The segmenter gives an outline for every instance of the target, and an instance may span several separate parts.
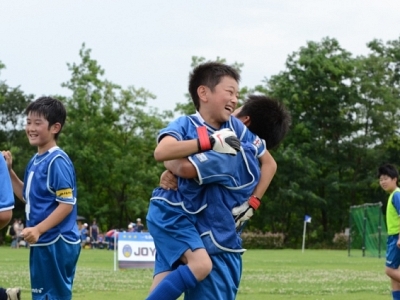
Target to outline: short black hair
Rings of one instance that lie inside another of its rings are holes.
[[[197,91],[198,87],[202,85],[207,86],[212,91],[214,91],[215,86],[219,84],[222,78],[226,76],[233,78],[236,82],[240,82],[240,75],[237,70],[230,66],[222,63],[216,62],[207,62],[200,65],[194,68],[189,77],[189,92],[196,109],[199,110],[200,104],[199,97]]]
[[[378,168],[378,172],[377,176],[378,178],[383,175],[385,175],[393,179],[398,179],[399,175],[397,168],[394,165],[390,164],[387,163],[382,165]]]
[[[277,100],[264,95],[249,95],[242,108],[236,117],[250,116],[250,124],[248,127],[249,130],[261,138],[265,140],[268,149],[273,149],[277,147],[286,135],[291,124],[291,115],[283,103]]]
[[[61,130],[65,123],[66,117],[66,110],[63,104],[60,100],[50,97],[40,97],[34,101],[29,104],[25,111],[26,115],[30,113],[36,113],[39,115],[44,117],[49,123],[49,128],[56,123],[61,123],[61,128],[60,130],[55,136],[56,141]]]

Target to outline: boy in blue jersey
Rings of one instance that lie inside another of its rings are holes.
[[[391,279],[392,296],[394,300],[400,300],[400,273],[399,269],[400,263],[400,235],[399,237],[400,229],[400,190],[398,186],[398,181],[399,175],[397,170],[392,164],[386,164],[379,167],[378,172],[379,183],[382,189],[389,194],[386,211],[386,216],[388,235],[387,239],[386,262],[385,274]]]
[[[219,201],[208,201],[208,206],[197,215],[197,229],[202,238],[213,265],[213,270],[204,280],[197,284],[195,288],[190,289],[185,292],[185,299],[189,300],[202,299],[235,299],[240,281],[242,267],[241,254],[246,250],[241,247],[240,231],[236,232],[235,227],[240,229],[242,224],[253,215],[252,209],[248,210],[247,200],[257,182],[248,180],[250,173],[256,179],[259,172],[257,160],[253,153],[252,149],[242,143],[242,158],[238,153],[239,164],[229,167],[234,161],[229,161],[223,156],[217,153],[208,152],[203,154],[207,159],[203,157],[201,161],[196,157],[200,155],[194,155],[188,159],[175,160],[167,163],[166,167],[180,176],[188,178],[197,177],[199,181],[211,176],[219,176],[218,184],[207,184],[205,188],[206,192],[204,196],[209,199],[218,198]],[[288,131],[291,119],[290,115],[282,104],[275,100],[264,96],[251,95],[243,106],[236,110],[233,115],[237,117],[256,134],[265,140],[270,149],[275,148],[282,140]],[[168,179],[165,181],[161,180],[161,186],[167,189],[176,187],[173,177],[167,173]],[[234,178],[236,182],[243,184],[243,188],[237,190],[237,185],[233,185],[224,179],[224,173]],[[236,213],[232,216],[231,211],[242,212],[247,209],[247,213],[240,215]],[[219,167],[221,165],[227,166],[225,168]]]
[[[6,163],[1,154],[0,157],[0,217],[0,229],[4,228],[10,221],[12,217],[12,210],[14,207],[14,197]],[[16,300],[20,300],[21,290],[18,288],[10,288],[6,289],[0,287],[0,300],[10,300],[8,299]]]
[[[32,298],[36,300],[53,299],[72,299],[72,287],[77,263],[81,249],[79,231],[76,223],[77,211],[76,199],[77,195],[76,177],[74,167],[67,154],[58,147],[56,142],[66,119],[66,111],[64,106],[59,100],[49,97],[42,97],[29,104],[26,110],[27,117],[26,132],[30,144],[37,147],[37,152],[29,162],[22,182],[12,169],[12,157],[9,151],[3,153],[6,158],[15,195],[20,199],[26,202],[26,228],[23,229],[22,234],[26,242],[30,243],[30,271]]]
[[[160,132],[154,155],[158,161],[167,161],[210,150],[230,154],[235,154],[238,147],[229,140],[236,136],[243,142],[252,143],[261,164],[261,174],[259,183],[254,190],[254,195],[262,196],[271,181],[276,169],[276,163],[266,149],[263,141],[253,134],[238,120],[230,116],[237,104],[239,74],[231,67],[217,63],[205,63],[194,69],[190,77],[189,90],[197,111],[194,115],[181,117],[171,123]],[[210,273],[212,265],[203,243],[194,225],[196,221],[196,215],[207,206],[206,198],[202,196],[203,188],[193,179],[178,178],[178,192],[168,191],[159,188],[154,190],[149,207],[147,218],[147,225],[155,241],[156,253],[155,275],[151,289],[151,293],[147,299],[176,299],[186,290],[193,287]],[[209,139],[217,141],[217,147],[211,147]],[[182,262],[186,263],[177,267]]]

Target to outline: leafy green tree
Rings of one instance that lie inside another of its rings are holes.
[[[89,217],[96,217],[99,223],[108,228],[113,227],[125,227],[128,222],[134,220],[139,216],[145,216],[152,189],[158,185],[158,178],[161,173],[162,165],[156,163],[153,157],[157,133],[159,129],[165,126],[165,120],[172,117],[172,112],[165,112],[161,114],[155,109],[147,107],[147,100],[155,98],[152,94],[142,88],[138,89],[132,86],[126,89],[103,79],[104,71],[95,60],[90,57],[90,51],[83,46],[80,52],[81,64],[67,64],[72,75],[71,79],[62,85],[72,90],[72,98],[65,99],[68,109],[68,119],[61,142],[63,147],[71,157],[75,165],[78,180],[79,214]]]
[[[24,112],[29,102],[33,99],[33,95],[27,95],[17,87],[13,88],[8,85],[5,80],[0,80],[0,150],[10,150],[12,153],[14,158],[13,163],[13,168],[20,177],[23,178],[24,170],[27,163],[35,150],[34,148],[29,146],[24,129],[25,117],[26,119]],[[14,217],[24,217],[24,204],[16,199],[14,213]],[[0,75],[2,70],[5,69],[5,65],[0,61]]]
[[[307,46],[289,56],[286,63],[286,70],[273,77],[262,86],[255,87],[256,91],[271,95],[283,101],[291,112],[293,123],[291,131],[282,146],[273,154],[278,163],[278,173],[267,193],[268,201],[266,206],[261,206],[254,225],[266,230],[281,231],[287,234],[287,243],[297,245],[301,236],[302,222],[305,214],[313,215],[314,233],[315,241],[328,242],[335,232],[343,230],[348,224],[348,210],[350,205],[376,201],[375,192],[370,188],[375,179],[375,171],[384,151],[378,149],[390,140],[394,141],[398,140],[395,130],[399,126],[396,118],[399,96],[393,89],[397,89],[387,65],[394,62],[386,53],[393,52],[393,48],[385,52],[381,46],[381,57],[375,54],[355,58],[341,47],[335,39],[325,38],[319,43],[308,41]],[[370,47],[379,45],[372,43]]]

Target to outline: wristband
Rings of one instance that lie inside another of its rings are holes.
[[[250,195],[249,201],[248,199],[249,204],[253,209],[257,210],[261,203],[260,199],[256,196],[252,195],[251,197]]]
[[[199,152],[202,151],[210,150],[212,148],[209,136],[208,135],[207,128],[204,126],[199,126],[201,127],[197,127],[198,141],[198,150]]]

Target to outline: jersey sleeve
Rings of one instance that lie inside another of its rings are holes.
[[[400,192],[397,192],[393,194],[392,203],[395,208],[398,215],[400,216]]]
[[[238,157],[216,152],[212,150],[204,152],[195,154],[188,157],[189,161],[192,163],[196,170],[198,176],[199,184],[203,184],[216,183],[224,185],[236,185],[235,175],[238,162]]]
[[[75,205],[76,201],[76,193],[75,172],[72,163],[62,156],[57,156],[51,163],[50,167],[49,180],[49,185],[51,189],[55,192],[56,196],[56,201]]]
[[[0,156],[0,207],[0,211],[10,210],[14,208],[14,196],[12,187],[10,177],[5,160],[1,154]]]
[[[258,159],[256,156],[257,149],[252,144],[246,143],[242,143],[241,149],[236,156],[233,156],[216,152],[211,150],[206,152],[195,154],[189,157],[189,161],[193,164],[197,172],[199,184],[207,184],[214,183],[219,184],[231,189],[241,189],[258,181],[259,177],[259,166]]]
[[[265,141],[250,131],[241,121],[234,117],[231,117],[229,124],[230,128],[234,131],[236,135],[242,143],[249,143],[254,145],[257,151],[256,157],[261,157],[265,152],[267,148]]]
[[[180,141],[185,139],[184,137],[187,135],[188,119],[186,116],[182,116],[169,123],[165,128],[161,129],[157,137],[157,143],[159,143],[163,137],[167,136],[171,136]]]

